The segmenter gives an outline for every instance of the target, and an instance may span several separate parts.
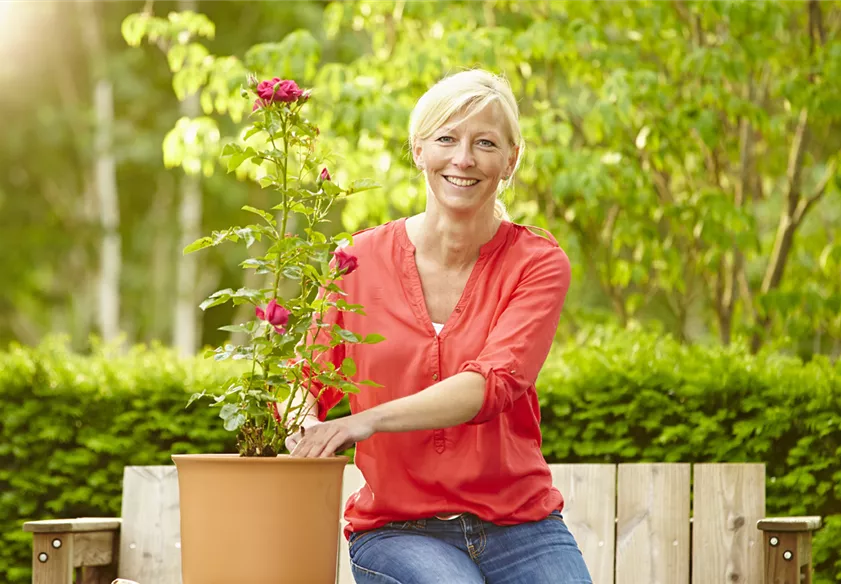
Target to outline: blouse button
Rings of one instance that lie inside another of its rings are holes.
[[[433,381],[438,379],[438,375],[439,374],[435,373],[432,376]]]

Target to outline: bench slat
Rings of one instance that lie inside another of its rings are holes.
[[[124,471],[123,483],[122,530],[120,541],[120,577],[143,583],[166,584],[181,584],[180,516],[177,471],[175,466],[127,466]]]
[[[762,545],[761,532],[756,529],[756,522],[765,515],[765,468],[763,464],[720,464],[694,464],[693,575],[692,584],[761,584],[763,580]]]
[[[615,523],[616,515],[616,464],[551,464],[550,468],[552,473],[554,486],[559,489],[565,499],[564,518],[570,530],[576,539],[594,582],[601,584],[614,584]]]
[[[643,582],[654,584],[688,584],[690,575],[690,465],[686,463],[676,464],[620,464],[618,471],[616,567],[616,584],[636,584]]]

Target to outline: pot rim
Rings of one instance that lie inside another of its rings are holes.
[[[294,457],[288,454],[283,454],[272,457],[243,457],[238,454],[220,453],[204,453],[200,454],[172,454],[171,457],[176,464],[180,461],[197,461],[201,460],[233,464],[237,464],[241,461],[251,464],[277,464],[278,462],[285,463],[314,464],[346,464],[350,461],[350,457],[343,455],[335,455],[328,457],[313,458],[299,457]]]

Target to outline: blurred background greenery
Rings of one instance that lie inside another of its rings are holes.
[[[652,328],[689,343],[745,343],[754,350],[765,345],[803,356],[841,354],[841,179],[837,170],[841,140],[841,5],[837,2],[565,2],[555,1],[417,2],[234,2],[183,0],[173,2],[0,2],[0,124],[4,130],[0,151],[0,340],[35,344],[51,331],[69,334],[75,348],[86,350],[91,332],[110,340],[122,334],[129,343],[159,340],[191,355],[198,347],[225,340],[218,328],[243,316],[221,307],[202,313],[195,307],[214,289],[249,285],[237,264],[245,256],[237,247],[182,258],[183,243],[243,219],[242,204],[270,202],[272,195],[243,175],[227,174],[217,159],[221,143],[237,138],[250,106],[238,94],[245,72],[292,78],[315,90],[309,116],[319,124],[338,180],[373,176],[385,186],[350,200],[337,217],[337,228],[358,229],[423,209],[424,185],[406,153],[408,114],[421,93],[444,74],[478,65],[508,76],[520,101],[527,148],[514,188],[506,195],[514,220],[549,228],[571,256],[575,274],[560,334],[567,338],[593,322]]]
[[[431,1],[0,1],[0,349],[0,436],[0,518],[6,526],[0,573],[8,583],[28,581],[28,536],[17,530],[22,519],[117,512],[119,471],[126,464],[166,463],[170,452],[225,448],[225,438],[206,420],[191,434],[179,402],[212,374],[186,358],[228,339],[219,328],[250,317],[247,306],[198,310],[199,303],[218,288],[259,287],[263,282],[238,267],[246,252],[235,244],[183,257],[182,247],[202,235],[249,219],[242,205],[272,206],[274,194],[253,181],[262,170],[247,163],[230,175],[218,158],[223,143],[239,139],[251,105],[239,96],[245,73],[293,79],[314,92],[306,114],[319,125],[335,181],[374,177],[384,188],[356,195],[337,210],[331,229],[352,231],[423,210],[424,184],[407,154],[408,118],[416,99],[441,76],[474,66],[504,74],[515,88],[527,147],[523,163],[506,200],[515,221],[549,229],[573,261],[573,280],[553,353],[541,378],[546,456],[552,461],[763,461],[769,465],[769,513],[822,513],[828,520],[816,543],[817,583],[841,579],[841,362],[841,1],[683,1],[594,2],[545,0]],[[122,358],[103,356],[97,338],[126,347]],[[142,343],[172,347],[137,356],[130,348]],[[74,401],[81,391],[101,420]],[[58,332],[69,340],[60,351],[49,338]],[[162,414],[137,416],[149,403]]]

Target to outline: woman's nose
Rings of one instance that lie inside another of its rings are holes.
[[[459,168],[468,168],[475,165],[475,161],[469,144],[462,143],[457,147],[453,157],[453,164]]]

